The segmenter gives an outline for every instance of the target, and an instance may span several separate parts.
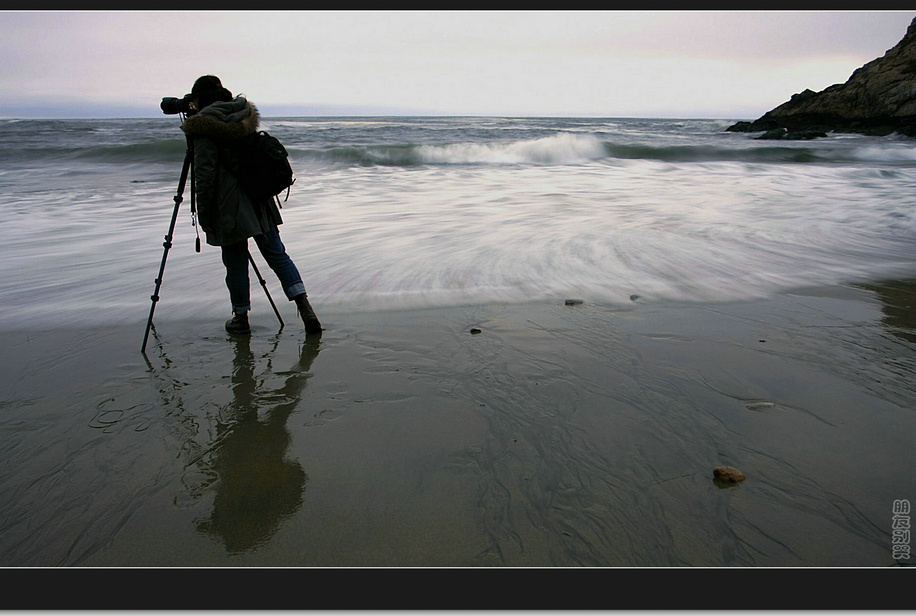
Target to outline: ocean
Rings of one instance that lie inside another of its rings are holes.
[[[769,141],[725,130],[734,120],[602,118],[407,117],[266,117],[261,125],[287,145],[297,180],[282,210],[281,236],[303,276],[312,303],[320,311],[381,310],[564,298],[625,304],[632,298],[704,302],[765,297],[796,287],[916,276],[916,143],[911,139],[840,134],[805,142]],[[183,191],[172,247],[166,252],[163,243],[175,205],[186,146],[178,115],[146,119],[0,120],[0,231],[4,248],[0,268],[1,327],[8,329],[145,322],[161,259],[167,257],[155,321],[202,317],[222,319],[231,313],[218,249],[205,245],[196,253],[188,187]],[[270,318],[270,307],[252,276],[253,314]],[[284,299],[276,279],[252,250],[272,297]]]

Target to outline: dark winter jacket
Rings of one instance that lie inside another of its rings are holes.
[[[218,246],[229,245],[268,231],[283,223],[275,200],[268,198],[252,200],[240,190],[238,180],[231,170],[236,163],[229,144],[234,140],[255,132],[258,128],[260,118],[256,107],[240,95],[231,101],[214,103],[182,122],[181,129],[193,139],[194,163],[193,167],[198,221],[205,232],[207,244]]]

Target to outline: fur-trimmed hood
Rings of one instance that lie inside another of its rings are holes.
[[[182,123],[181,128],[189,137],[207,137],[221,139],[236,139],[258,131],[260,118],[257,108],[241,95],[231,101],[223,102],[216,102],[206,107],[195,115],[189,117]]]

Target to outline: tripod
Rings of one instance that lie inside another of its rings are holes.
[[[196,215],[193,167],[193,142],[191,137],[187,137],[187,149],[176,193],[173,199],[175,203],[167,233],[164,238],[164,249],[157,278],[155,280],[155,288],[151,298],[152,302],[141,349],[141,353],[145,353],[156,305],[159,300],[159,294],[169,251],[172,245],[172,239],[188,176],[192,177],[191,204],[192,215]],[[267,288],[266,282],[260,273],[250,251],[248,251],[248,259],[261,285],[264,289],[270,304],[279,320],[281,328],[285,324]],[[199,235],[196,242],[196,251],[200,253],[200,240]]]

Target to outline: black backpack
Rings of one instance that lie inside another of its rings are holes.
[[[288,198],[290,188],[295,181],[294,173],[290,164],[287,151],[280,141],[265,131],[258,131],[236,141],[234,147],[238,162],[238,178],[242,191],[254,199],[276,196],[286,190]]]

